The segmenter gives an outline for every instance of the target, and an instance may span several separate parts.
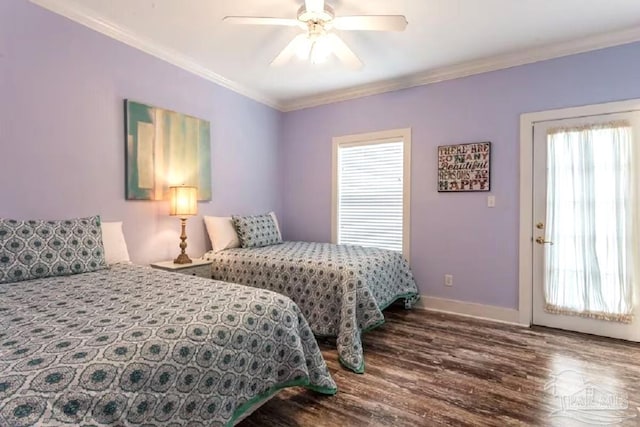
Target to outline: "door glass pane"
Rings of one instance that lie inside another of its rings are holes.
[[[629,323],[633,306],[631,221],[632,173],[632,149],[631,126],[624,121],[605,124],[575,128],[553,129],[549,131],[547,141],[547,239],[553,243],[545,246],[545,310],[552,313],[568,314]]]

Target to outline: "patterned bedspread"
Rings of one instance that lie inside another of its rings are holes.
[[[271,290],[287,295],[297,303],[316,335],[337,337],[337,348],[342,364],[358,373],[364,372],[364,359],[360,333],[384,323],[383,309],[400,298],[405,298],[405,307],[410,308],[419,295],[411,270],[402,255],[393,251],[349,245],[337,245],[324,243],[286,242],[282,244],[250,249],[228,249],[217,253],[209,252],[203,257],[213,261],[213,278]]]
[[[98,272],[0,285],[0,426],[50,426],[90,424],[130,425],[205,426],[230,425],[247,410],[284,387],[301,385],[323,393],[334,394],[336,389],[310,328],[296,305],[288,298],[268,291],[127,265],[119,265]]]

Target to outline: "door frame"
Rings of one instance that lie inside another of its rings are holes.
[[[531,326],[533,313],[533,237],[532,233],[533,225],[533,163],[534,125],[539,122],[565,119],[636,111],[640,110],[640,99],[627,100],[582,106],[565,108],[521,114],[520,118],[520,213],[519,236],[519,323],[524,326]]]

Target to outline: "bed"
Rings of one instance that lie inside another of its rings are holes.
[[[160,271],[140,266],[119,264],[93,272],[0,284],[0,425],[21,426],[49,426],[89,424],[129,425],[134,424],[212,426],[232,425],[283,387],[303,386],[324,394],[334,394],[336,389],[311,330],[296,304],[286,297],[270,291]]]
[[[288,296],[299,306],[316,336],[336,337],[337,350],[342,364],[355,372],[362,373],[365,368],[361,334],[382,324],[384,320],[382,310],[399,299],[403,299],[407,309],[419,298],[418,290],[408,263],[399,252],[351,245],[337,245],[325,243],[297,242],[282,242],[284,243],[254,248],[233,248],[208,252],[202,257],[212,261],[212,275],[214,279],[268,289]]]

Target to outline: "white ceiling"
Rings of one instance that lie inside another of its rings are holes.
[[[38,4],[129,44],[284,111],[461,76],[633,41],[640,40],[640,0],[367,0],[327,0],[334,8],[337,16],[359,14],[404,14],[410,24],[404,33],[337,32],[366,65],[359,71],[349,70],[334,59],[321,65],[295,61],[281,68],[272,68],[268,64],[300,30],[288,27],[238,26],[222,23],[222,17],[229,15],[250,15],[294,18],[302,0],[31,0]]]

